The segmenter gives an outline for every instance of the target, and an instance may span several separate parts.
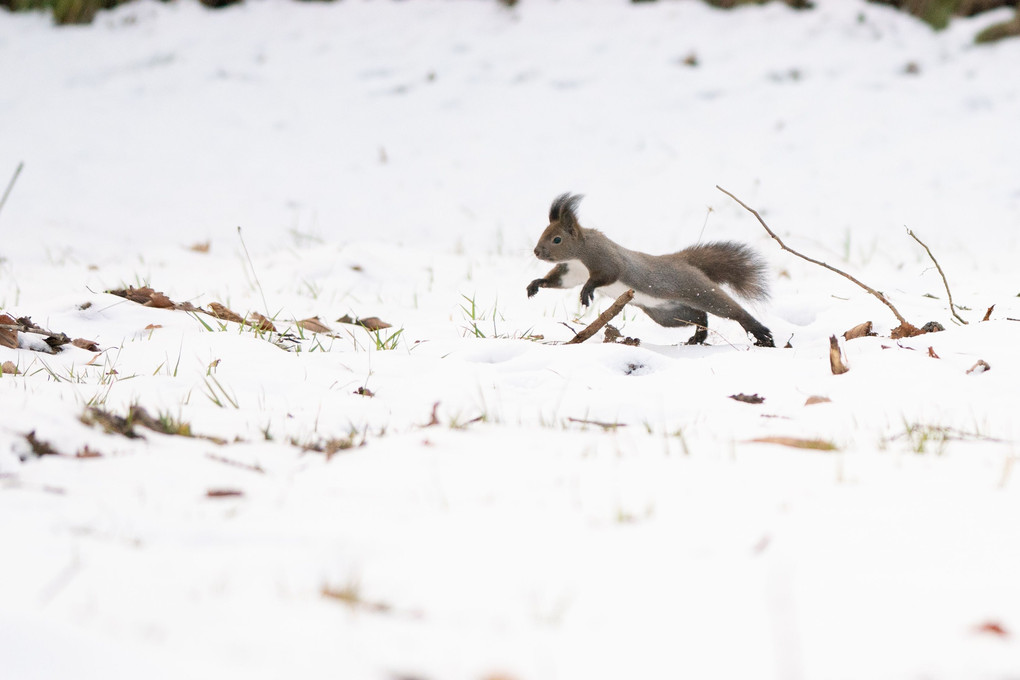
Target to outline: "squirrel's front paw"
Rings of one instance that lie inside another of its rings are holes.
[[[537,279],[529,283],[527,287],[527,295],[529,298],[536,295],[541,286],[543,279]]]
[[[583,306],[588,307],[593,299],[594,293],[593,289],[590,289],[586,286],[582,288],[580,295],[580,300]]]

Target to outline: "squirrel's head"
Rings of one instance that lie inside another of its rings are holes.
[[[536,256],[542,260],[552,262],[560,262],[574,259],[578,259],[578,252],[583,241],[583,233],[576,216],[576,208],[582,197],[581,195],[565,193],[556,198],[551,205],[549,218],[550,223],[541,236],[534,250]]]

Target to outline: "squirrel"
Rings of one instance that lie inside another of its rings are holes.
[[[598,230],[581,227],[575,214],[582,195],[563,193],[552,202],[549,217],[550,223],[542,234],[533,252],[540,260],[558,263],[545,277],[533,280],[527,287],[528,298],[534,296],[540,288],[568,288],[583,283],[579,299],[584,306],[590,305],[595,289],[614,298],[629,289],[636,291],[632,302],[656,322],[665,327],[696,325],[696,331],[686,344],[702,344],[707,338],[708,314],[735,320],[754,337],[756,346],[775,347],[771,331],[753,317],[719,286],[725,283],[742,298],[761,302],[768,298],[765,263],[752,249],[741,243],[727,241],[698,244],[672,254],[651,255],[621,247]]]

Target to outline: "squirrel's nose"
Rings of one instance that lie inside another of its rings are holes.
[[[540,256],[540,250],[537,246],[534,250],[534,254],[537,256]]]

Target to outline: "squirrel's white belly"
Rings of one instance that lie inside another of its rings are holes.
[[[568,268],[562,278],[562,288],[568,288],[583,284],[589,279],[589,271],[580,260],[567,260]],[[661,298],[657,298],[635,290],[632,304],[648,308],[654,308],[662,306],[672,306],[676,302]],[[619,281],[612,284],[595,289],[598,293],[614,300],[631,288]]]

